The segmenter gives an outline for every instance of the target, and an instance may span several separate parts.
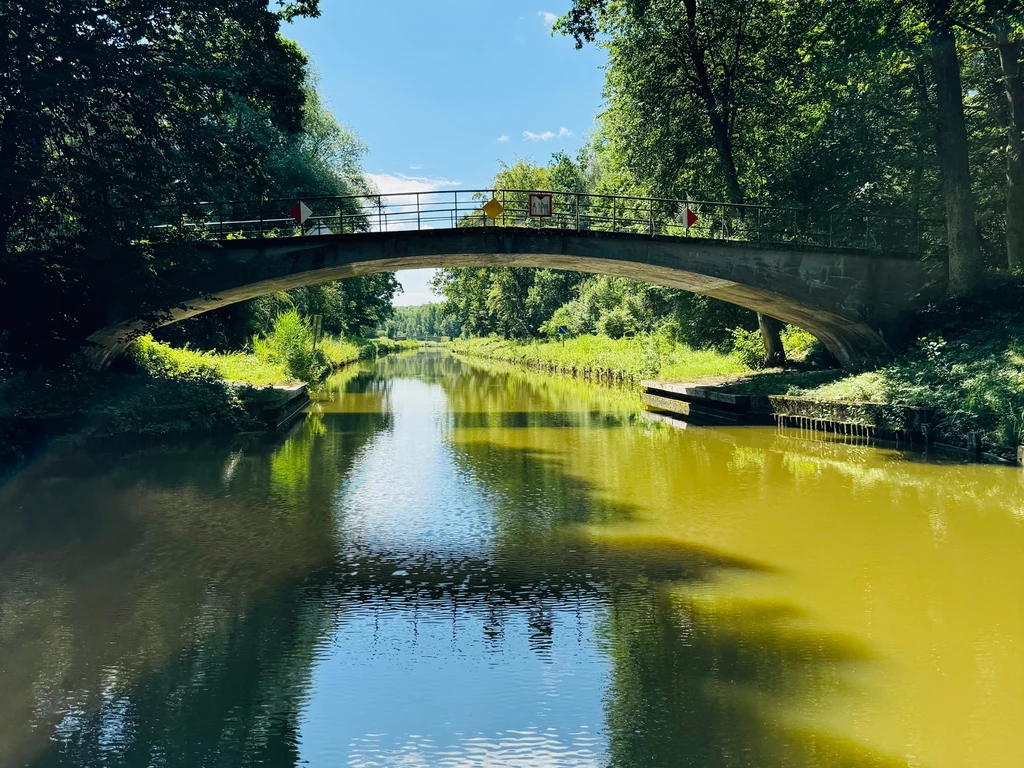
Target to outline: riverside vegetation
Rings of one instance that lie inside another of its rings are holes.
[[[293,309],[276,317],[268,334],[254,336],[245,350],[226,352],[172,346],[146,335],[135,341],[115,371],[98,371],[71,363],[57,372],[35,371],[0,381],[0,463],[15,465],[35,446],[67,432],[108,435],[140,434],[169,435],[201,432],[233,432],[264,428],[247,403],[247,392],[255,388],[306,383],[316,387],[331,371],[363,359],[369,359],[418,346],[417,342],[388,339],[326,336],[316,341],[309,321]]]
[[[819,343],[800,329],[787,328],[781,333],[792,363],[785,369],[764,369],[757,332],[734,328],[732,346],[694,348],[673,340],[674,324],[666,319],[659,331],[618,338],[592,333],[559,340],[546,339],[516,340],[493,336],[451,340],[450,348],[459,354],[483,357],[604,382],[636,385],[643,378],[723,384],[735,392],[766,395],[781,394],[844,404],[871,403],[929,408],[935,412],[936,439],[966,448],[971,433],[980,433],[984,449],[1011,458],[1024,439],[1024,281],[1006,278],[972,300],[954,300],[931,308],[918,317],[914,342],[887,365],[864,371],[845,371],[828,365]]]

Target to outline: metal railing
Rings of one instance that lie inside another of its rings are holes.
[[[481,189],[301,198],[310,213],[301,225],[287,213],[300,201],[295,199],[208,202],[160,206],[143,212],[145,229],[161,238],[185,237],[190,240],[220,240],[341,235],[480,227],[515,227],[786,244],[792,244],[893,253],[929,253],[943,247],[944,222],[906,215],[800,209],[717,202],[546,191]],[[550,195],[550,216],[530,215],[530,195]],[[483,206],[493,198],[502,208],[494,220],[484,212]]]

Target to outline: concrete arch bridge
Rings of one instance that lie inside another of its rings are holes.
[[[267,293],[378,272],[430,267],[520,266],[571,270],[623,277],[712,296],[804,328],[822,341],[844,366],[885,360],[905,337],[914,313],[943,293],[946,263],[941,256],[941,223],[908,217],[808,211],[747,205],[520,190],[462,190],[426,193],[384,194],[328,198],[205,203],[146,211],[143,227],[158,249],[188,246],[195,263],[184,263],[169,279],[164,305],[137,310],[120,307],[103,328],[89,335],[89,356],[101,366],[118,356],[132,339],[155,328]]]

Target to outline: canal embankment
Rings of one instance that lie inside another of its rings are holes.
[[[634,337],[614,339],[599,335],[582,335],[562,340],[515,341],[496,337],[487,337],[451,340],[447,347],[456,354],[502,361],[544,372],[567,375],[607,384],[638,387],[642,380],[657,377],[669,380],[725,380],[754,371],[736,356],[711,349],[698,350],[672,341],[658,334],[638,334]]]
[[[520,342],[489,338],[452,341],[450,348],[457,354],[496,359],[534,369],[638,389],[647,406],[708,423],[733,424],[776,424],[803,429],[922,444],[990,460],[1017,461],[1018,447],[1024,443],[1024,288],[1018,280],[1008,279],[993,285],[977,299],[951,302],[929,308],[918,316],[909,344],[887,364],[865,370],[817,369],[806,365],[787,370],[754,370],[736,354],[693,349],[652,336],[616,340],[594,336],[555,341]]]
[[[353,363],[417,347],[417,342],[377,338],[371,339],[323,337],[314,344],[301,338],[290,346],[276,340],[255,340],[254,350],[227,353],[174,347],[145,336],[136,341],[116,367],[100,372],[75,359],[56,369],[25,372],[0,380],[0,475],[14,470],[29,458],[49,448],[82,444],[88,440],[142,436],[165,439],[194,434],[228,434],[279,429],[291,422],[310,402],[309,395],[328,374]]]

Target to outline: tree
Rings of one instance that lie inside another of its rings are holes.
[[[969,154],[969,146],[964,107],[960,60],[958,56],[952,11],[952,0],[926,0],[920,4],[920,11],[927,26],[927,42],[930,53],[929,57],[935,83],[938,144],[946,222],[949,271],[949,293],[954,296],[965,296],[974,293],[980,284],[983,268],[977,228],[975,197],[972,188]]]
[[[573,288],[585,278],[581,273],[516,267],[440,269],[432,287],[446,298],[440,310],[442,316],[458,323],[460,330],[475,335],[499,334],[508,338],[527,338],[537,334],[541,325],[550,318],[555,309],[572,297]],[[497,220],[497,225],[522,226],[529,222],[521,212],[526,210],[526,194],[510,190],[549,190],[565,192],[586,192],[589,188],[586,152],[576,161],[563,153],[555,153],[547,165],[540,166],[520,157],[511,164],[502,163],[493,181],[493,189],[506,191],[504,198],[510,214]],[[479,215],[466,217],[466,225],[476,225],[479,221]]]
[[[303,119],[305,56],[279,33],[282,21],[295,15],[316,15],[316,0],[275,10],[246,0],[97,1],[7,2],[0,17],[0,72],[0,249],[0,326],[11,330],[7,342],[17,357],[40,359],[78,347],[83,330],[97,327],[117,301],[142,305],[158,291],[162,264],[146,246],[149,235],[142,212],[159,203],[215,198],[229,190],[245,192],[260,178],[273,144],[262,141],[268,132],[278,137],[300,133]]]
[[[154,5],[152,0],[88,3],[78,0],[57,0],[46,3],[9,3],[1,17],[6,45],[0,53],[5,77],[0,78],[0,184],[8,194],[0,195],[0,306],[19,320],[0,324],[13,329],[7,342],[24,356],[51,359],[81,343],[81,332],[102,322],[111,306],[125,301],[140,306],[159,302],[163,276],[176,257],[166,248],[158,260],[148,245],[147,216],[157,204],[307,195],[340,196],[369,191],[359,164],[366,147],[323,107],[304,54],[280,34],[281,23],[298,15],[317,15],[316,1],[277,5],[277,11],[249,0],[175,0]],[[241,347],[253,333],[267,330],[276,314],[294,305],[318,307],[329,328],[358,333],[373,327],[386,316],[398,284],[392,275],[378,275],[234,305],[162,331],[164,337],[224,348]],[[28,292],[36,295],[31,304],[17,300]]]
[[[965,47],[974,55],[967,59],[967,91],[977,93],[985,103],[986,110],[992,117],[991,123],[999,128],[1003,135],[1004,175],[1004,207],[1006,259],[1009,269],[1024,267],[1024,82],[1022,78],[1022,40],[1024,36],[1024,8],[1013,0],[993,0],[983,5],[972,4],[960,9],[955,21],[957,26],[965,31]],[[998,83],[986,73],[989,53],[994,53],[993,70],[998,73]]]
[[[1007,103],[1006,136],[1006,242],[1008,266],[1012,269],[1024,268],[1024,73],[1022,37],[1024,33],[1020,24],[1015,24],[1003,15],[994,20],[995,44],[997,48]]]
[[[802,2],[777,0],[771,3],[751,3],[746,0],[641,0],[611,4],[589,0],[577,0],[571,12],[558,23],[561,30],[574,35],[578,44],[594,39],[599,29],[610,33],[608,91],[612,121],[625,121],[633,138],[627,157],[637,176],[654,185],[660,196],[722,198],[741,207],[749,198],[743,176],[752,177],[755,165],[736,142],[750,132],[774,133],[779,145],[784,145],[782,129],[791,128],[794,118],[778,108],[787,102],[771,99],[767,91],[793,87],[800,79],[796,44],[801,38],[799,27],[807,23]],[[767,362],[773,366],[785,363],[780,321],[765,316],[759,318]],[[749,142],[749,148],[769,146],[771,141]],[[687,173],[686,166],[702,168],[703,174]],[[713,164],[702,162],[701,158],[714,158]],[[690,184],[679,183],[689,175]]]

